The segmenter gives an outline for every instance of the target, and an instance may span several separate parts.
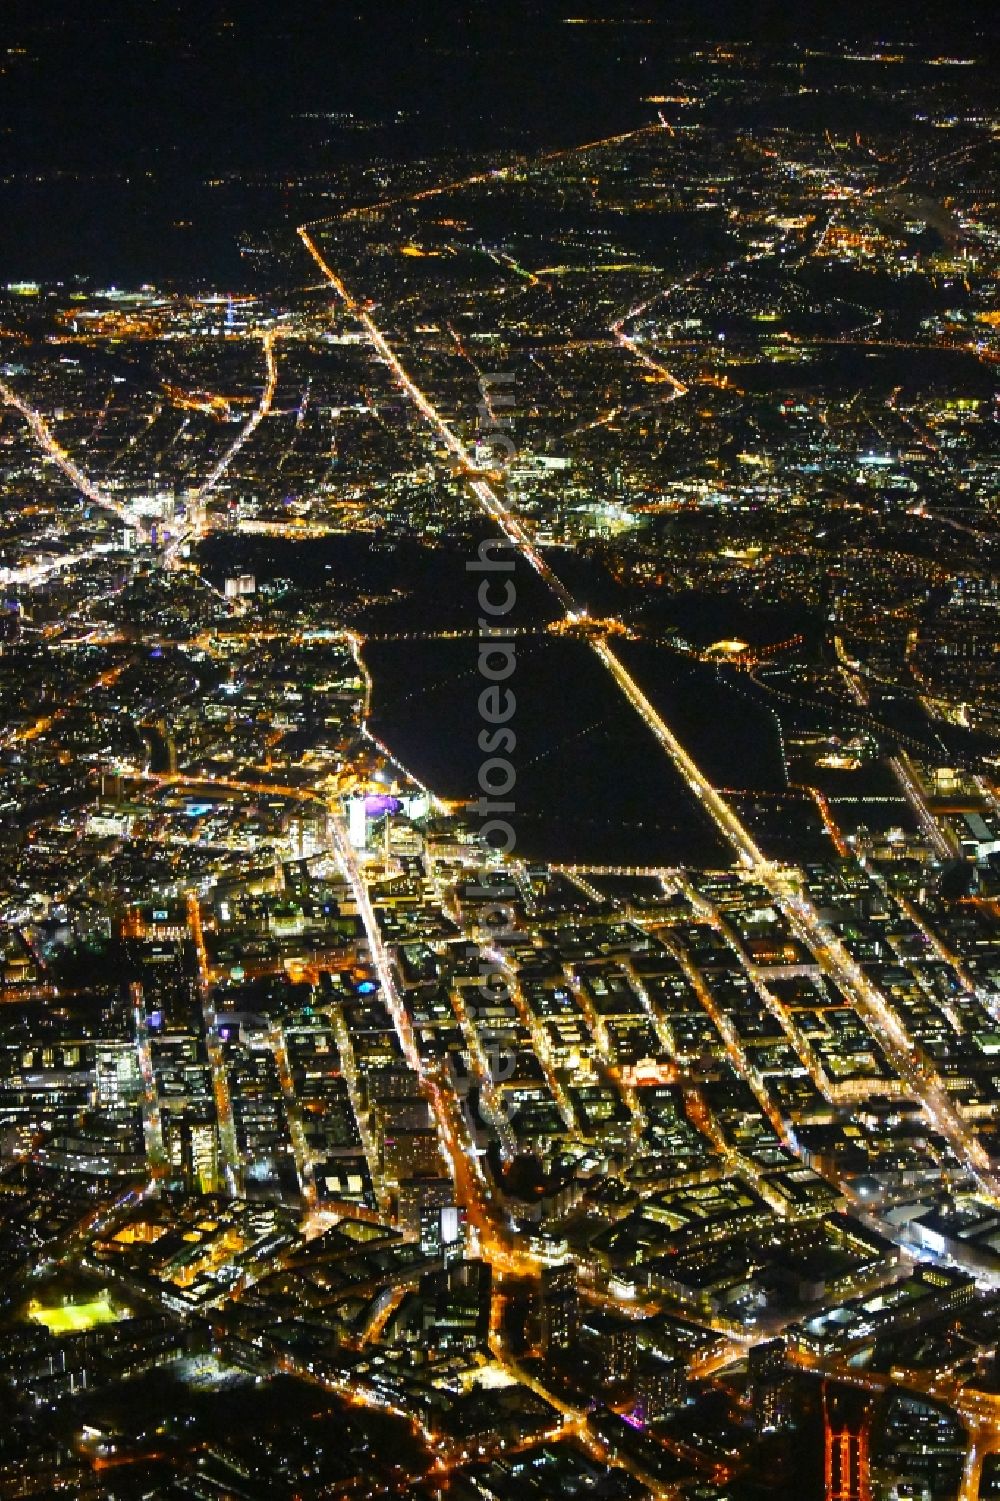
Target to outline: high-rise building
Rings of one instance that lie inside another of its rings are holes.
[[[431,1272],[421,1280],[420,1293],[423,1304],[423,1331],[425,1338],[440,1346],[485,1349],[488,1345],[492,1299],[492,1269],[490,1263],[476,1259],[453,1261],[445,1270]]]
[[[759,1433],[777,1430],[786,1426],[791,1420],[791,1374],[785,1363],[785,1341],[779,1338],[766,1341],[751,1348],[748,1357],[748,1389],[753,1411],[755,1427]]]
[[[442,1176],[411,1178],[400,1183],[397,1203],[399,1224],[414,1234],[420,1233],[424,1215],[438,1215],[444,1207],[454,1203],[455,1191],[450,1178]]]
[[[185,1184],[191,1192],[212,1193],[218,1188],[218,1157],[219,1153],[218,1132],[215,1120],[206,1113],[199,1120],[194,1113],[186,1115],[181,1127],[181,1165]]]
[[[635,1414],[645,1422],[654,1422],[670,1414],[685,1401],[687,1383],[684,1362],[678,1359],[664,1360],[657,1358],[646,1358],[640,1362],[635,1374]]]
[[[543,1268],[541,1294],[542,1344],[546,1354],[569,1349],[576,1342],[579,1326],[579,1296],[577,1266],[574,1262]]]
[[[581,1332],[597,1353],[604,1383],[613,1386],[624,1386],[631,1382],[635,1372],[637,1356],[636,1322],[605,1310],[588,1307],[581,1317]]]
[[[192,1193],[205,1194],[216,1192],[219,1185],[219,1140],[213,1105],[209,1103],[186,1102],[176,1109],[168,1109],[163,1112],[163,1132],[164,1148],[174,1176]]]
[[[102,1109],[118,1109],[139,1099],[142,1087],[142,1078],[138,1055],[133,1043],[123,1040],[102,1040],[97,1045],[95,1059],[97,1102]]]
[[[410,1178],[439,1175],[443,1166],[437,1132],[432,1126],[411,1129],[391,1129],[380,1139],[381,1157],[381,1170],[387,1182],[397,1185]]]
[[[450,1178],[437,1176],[421,1176],[400,1183],[398,1191],[398,1217],[400,1225],[419,1235],[421,1249],[428,1255],[445,1257],[446,1262],[459,1254],[464,1244],[462,1232],[462,1216],[455,1203],[455,1190]]]

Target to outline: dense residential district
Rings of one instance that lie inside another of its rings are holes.
[[[564,150],[477,158],[456,148],[396,167],[379,159],[282,182],[292,221],[244,240],[242,285],[20,280],[0,297],[0,698],[0,1270],[0,1496],[564,1498],[930,1500],[1000,1496],[1000,698],[997,693],[1000,268],[996,78],[974,55],[706,47],[689,52],[631,132]],[[839,95],[858,126],[817,134],[791,105],[817,90]]]

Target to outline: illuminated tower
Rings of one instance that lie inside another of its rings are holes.
[[[825,1450],[825,1501],[871,1501],[869,1470],[868,1435],[869,1413],[847,1394],[831,1394],[824,1384],[823,1403]]]

